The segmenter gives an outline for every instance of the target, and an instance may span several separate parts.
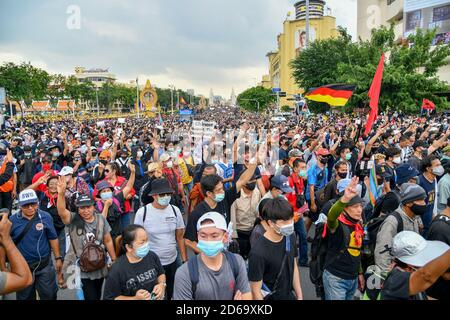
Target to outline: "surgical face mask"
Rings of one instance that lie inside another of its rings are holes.
[[[353,154],[349,153],[348,154],[347,153],[345,157],[348,162],[351,158],[353,156],[351,155]]]
[[[138,139],[134,139],[132,140],[135,145],[138,141]]]
[[[213,159],[212,162],[212,164],[217,164],[220,162],[216,159]]]
[[[396,157],[393,159],[393,163],[397,164],[401,164],[401,158],[400,157]]]
[[[275,231],[279,234],[286,237],[290,236],[294,231],[294,223],[292,223],[287,225],[281,226],[281,227],[276,224],[275,224],[277,228],[275,228]],[[278,227],[278,231],[277,229]]]
[[[173,162],[172,161],[168,161],[166,165],[167,165],[167,169],[168,167],[169,169],[173,167]]]
[[[60,156],[60,152],[58,150],[57,152],[53,152],[52,155],[54,158],[58,158]]]
[[[185,153],[184,151],[183,156],[187,158],[188,157],[192,154],[188,151],[186,152]]]
[[[307,176],[307,171],[305,170],[300,170],[299,175],[299,177],[304,178],[308,177]]]
[[[171,196],[165,196],[163,197],[158,197],[157,201],[159,205],[163,206],[167,206],[169,205],[171,200]]]
[[[433,168],[432,173],[433,171],[433,174],[440,177],[441,176],[445,173],[445,170],[441,164],[440,166]]]
[[[138,151],[137,154],[137,155],[140,159],[143,155],[143,152],[142,151]]]
[[[150,246],[149,242],[146,242],[146,243],[136,249],[136,254],[135,252],[136,257],[141,258],[142,258],[146,257],[150,250]]]
[[[224,245],[222,241],[209,241],[199,240],[197,247],[207,256],[209,257],[213,257],[219,254],[220,252],[224,250]]]
[[[44,142],[46,141],[46,137],[41,137],[41,141]]]
[[[113,193],[111,192],[104,192],[106,193],[101,193],[100,195],[102,200],[107,200],[112,198],[113,197]]]
[[[167,151],[171,153],[175,152],[174,151],[174,148],[168,148]]]
[[[31,153],[24,153],[24,156],[27,157],[31,157]]]
[[[411,210],[415,215],[422,216],[426,213],[427,209],[427,205],[422,205],[412,204],[414,205],[410,208]]]
[[[225,193],[220,193],[222,194],[216,194],[214,198],[214,200],[217,204],[218,203],[224,200],[225,196]]]

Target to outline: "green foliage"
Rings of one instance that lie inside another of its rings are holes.
[[[251,111],[258,111],[258,105],[257,100],[259,102],[260,112],[264,111],[270,103],[276,102],[276,96],[272,95],[272,91],[261,86],[250,88],[243,92],[237,97],[237,104],[246,110]]]
[[[291,106],[287,105],[285,105],[281,107],[281,111],[284,112],[292,112],[292,110],[293,110]]]
[[[19,101],[23,100],[27,105],[31,104],[32,100],[36,100],[43,99],[47,93],[48,86],[51,80],[51,76],[45,71],[41,69],[33,67],[31,64],[23,62],[22,64],[18,65],[11,62],[7,62],[0,66],[0,87],[5,87],[8,97],[13,100]]]
[[[365,107],[369,101],[367,94],[373,79],[382,51],[386,57],[379,105],[381,110],[388,108],[392,110],[401,110],[407,112],[419,112],[423,97],[432,100],[439,109],[447,108],[447,104],[444,98],[439,97],[435,94],[448,91],[448,84],[440,80],[436,75],[439,68],[447,64],[450,53],[450,45],[440,45],[432,48],[431,44],[436,34],[435,30],[424,31],[419,29],[415,35],[411,35],[408,39],[409,44],[399,44],[395,42],[395,36],[393,26],[387,28],[383,26],[379,29],[374,29],[370,41],[360,41],[352,43],[350,37],[345,29],[339,28],[340,36],[336,38],[316,41],[297,58],[291,62],[294,77],[298,85],[307,90],[311,88],[334,83],[357,84],[357,89],[344,110],[349,111],[357,107]],[[329,108],[326,104],[322,103],[309,102],[310,109],[315,112],[322,111]]]

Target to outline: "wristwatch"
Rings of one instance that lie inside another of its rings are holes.
[[[63,259],[60,255],[59,257],[55,257],[55,260],[59,260],[63,261]]]
[[[161,282],[163,283],[159,283],[159,284],[164,286],[167,287],[167,286],[166,282]]]

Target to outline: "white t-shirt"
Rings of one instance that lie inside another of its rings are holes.
[[[163,266],[167,266],[175,261],[177,257],[177,253],[176,230],[184,229],[185,227],[181,212],[176,206],[169,205],[163,210],[154,208],[153,204],[147,204],[147,209],[146,218],[143,222],[144,212],[144,206],[137,211],[135,219],[135,223],[144,227],[148,234],[150,249],[157,254]],[[173,210],[175,210],[176,216],[175,215]]]

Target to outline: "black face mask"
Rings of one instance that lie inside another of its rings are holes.
[[[338,175],[341,179],[345,179],[347,177],[348,173],[346,172],[344,173],[338,173]]]
[[[323,164],[327,164],[328,163],[328,159],[324,158],[320,159],[320,162]]]
[[[100,160],[99,162],[106,166],[108,162],[107,160]]]
[[[419,216],[423,216],[426,213],[427,209],[427,205],[421,205],[413,204],[412,208],[411,206],[411,210],[415,215]]]
[[[251,191],[253,191],[256,187],[256,182],[251,182],[253,183],[248,183],[244,186]]]

